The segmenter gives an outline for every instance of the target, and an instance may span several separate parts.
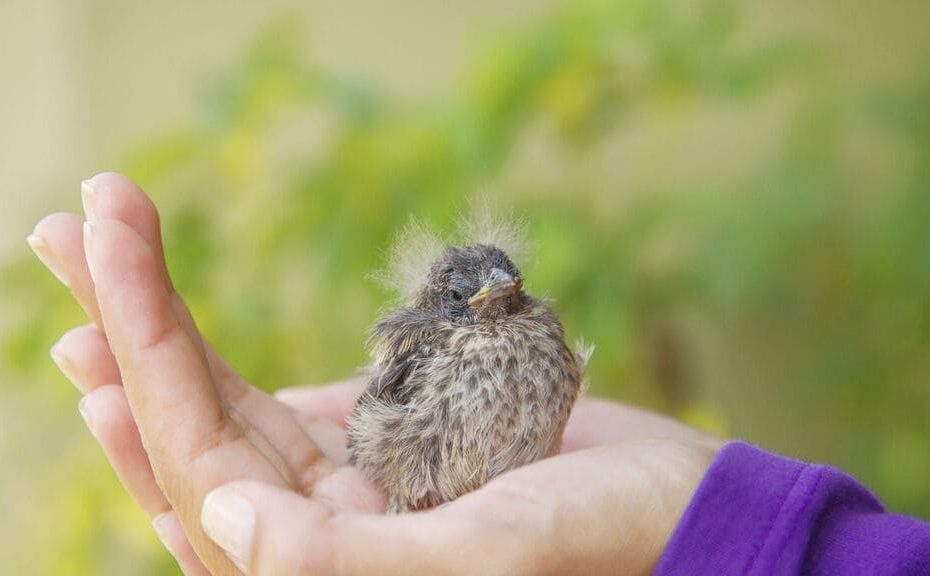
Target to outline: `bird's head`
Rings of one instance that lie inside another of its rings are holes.
[[[414,298],[414,307],[436,313],[441,319],[458,324],[466,325],[498,320],[520,311],[527,305],[528,298],[522,290],[522,279],[518,269],[504,251],[497,247],[481,244],[459,247],[448,247],[430,266],[427,279]]]

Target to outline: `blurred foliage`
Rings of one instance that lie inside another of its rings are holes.
[[[454,99],[407,103],[308,63],[294,46],[300,30],[288,21],[269,27],[238,66],[211,88],[199,122],[155,137],[122,160],[119,168],[143,184],[162,210],[169,267],[205,333],[248,379],[268,389],[340,378],[365,363],[365,330],[392,297],[365,275],[379,267],[392,238],[412,214],[446,231],[479,190],[502,208],[525,214],[537,252],[524,266],[529,291],[554,297],[570,337],[583,336],[598,346],[590,371],[593,392],[656,408],[718,432],[747,438],[791,455],[833,462],[865,480],[895,510],[930,516],[930,119],[930,69],[899,85],[852,83],[831,73],[833,56],[806,38],[747,34],[736,3],[630,0],[620,3],[572,5],[495,41],[465,77]],[[42,573],[99,573],[125,523],[128,505],[96,457],[75,462],[67,455],[53,470],[72,479],[57,495],[69,517],[51,547],[73,564],[41,563]],[[2,272],[2,294],[16,304],[20,321],[3,346],[10,360],[29,375],[50,375],[45,349],[80,316],[69,298],[32,262],[18,262]],[[654,130],[701,141],[686,156],[674,143],[654,145],[653,180],[617,179],[634,167],[636,137]],[[41,388],[50,407],[74,398]],[[144,562],[160,557],[151,544],[136,544]]]

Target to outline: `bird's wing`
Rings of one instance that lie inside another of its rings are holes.
[[[417,361],[410,357],[393,361],[379,369],[371,379],[367,389],[368,394],[375,398],[400,403],[407,394],[404,386]]]
[[[430,314],[410,308],[400,308],[383,317],[376,325],[372,333],[370,342],[375,360],[375,372],[369,383],[367,391],[374,398],[402,403],[412,391],[408,383],[413,372],[435,354],[435,344],[437,339],[442,337],[443,332],[442,323]]]

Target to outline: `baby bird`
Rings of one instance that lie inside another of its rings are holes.
[[[579,393],[589,351],[574,352],[565,344],[563,327],[548,305],[524,292],[520,272],[505,252],[489,244],[446,247],[430,266],[425,279],[402,306],[386,314],[375,325],[369,342],[373,359],[373,375],[348,420],[348,446],[350,461],[387,494],[389,514],[434,507],[474,490],[501,473],[557,453],[568,417]]]

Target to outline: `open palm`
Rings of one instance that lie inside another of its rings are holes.
[[[128,491],[152,518],[157,531],[187,574],[349,574],[471,574],[479,564],[483,573],[615,573],[620,565],[628,574],[650,571],[720,442],[669,419],[616,404],[591,399],[580,400],[566,429],[562,455],[502,475],[483,488],[436,510],[385,518],[383,496],[345,462],[344,421],[362,387],[359,382],[290,390],[273,397],[245,382],[204,342],[180,296],[174,291],[164,261],[156,208],[140,189],[121,175],[103,173],[84,184],[85,217],[56,213],[40,222],[29,242],[40,258],[69,288],[94,323],[68,332],[52,350],[57,363],[85,394],[80,408]]]

